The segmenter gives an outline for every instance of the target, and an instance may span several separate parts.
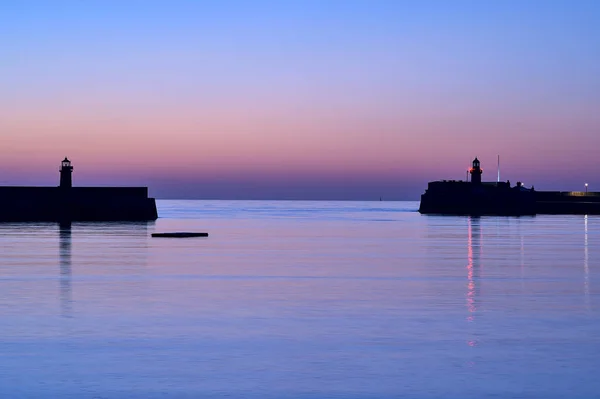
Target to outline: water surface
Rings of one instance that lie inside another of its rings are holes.
[[[599,278],[600,217],[588,216],[485,217],[479,218],[419,215],[413,202],[176,201],[158,201],[160,219],[152,223],[0,224],[0,398],[92,397],[105,398],[382,398],[386,397],[450,398],[522,397],[526,398],[597,397],[600,344]],[[207,231],[209,238],[173,239],[150,238],[152,231]]]

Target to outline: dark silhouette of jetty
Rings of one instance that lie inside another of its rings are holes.
[[[421,197],[419,212],[425,214],[475,215],[518,215],[553,214],[600,214],[600,193],[594,192],[575,192],[549,191],[536,191],[534,187],[526,188],[519,182],[512,188],[509,182],[481,182],[482,171],[479,159],[475,158],[469,171],[472,181],[464,181],[446,180],[429,182],[427,190]]]
[[[152,233],[151,235],[152,237],[161,238],[181,238],[204,237],[208,237],[208,233],[202,232],[168,232],[164,233]]]
[[[72,187],[72,180],[73,167],[67,157],[61,163],[60,174],[60,185],[56,187],[41,187],[7,186],[0,187],[0,222],[29,222],[33,221],[54,222],[89,221],[143,221],[156,220],[158,216],[154,198],[148,198],[148,187]]]

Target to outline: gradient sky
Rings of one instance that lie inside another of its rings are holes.
[[[73,159],[75,185],[149,185],[151,194],[161,198],[323,199],[418,199],[429,180],[463,178],[472,158],[478,155],[484,169],[484,180],[496,181],[496,156],[501,154],[502,179],[521,180],[539,189],[582,190],[585,182],[600,192],[600,1],[382,1],[378,0],[228,1],[126,0],[110,1],[7,1],[0,2],[0,184],[58,185],[58,164],[65,155]]]

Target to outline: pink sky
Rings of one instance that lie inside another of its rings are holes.
[[[430,110],[408,106],[397,110],[323,109],[319,107],[263,106],[248,103],[246,108],[209,108],[201,112],[183,109],[139,109],[136,113],[113,110],[92,111],[92,107],[70,112],[50,105],[40,109],[19,110],[3,117],[0,123],[4,141],[0,163],[1,183],[20,184],[23,179],[50,185],[57,184],[59,160],[68,155],[75,165],[75,184],[151,184],[154,178],[197,181],[216,178],[310,179],[330,181],[338,180],[363,182],[372,179],[387,179],[402,188],[403,182],[422,182],[423,188],[428,180],[447,178],[462,179],[472,157],[478,156],[482,162],[487,180],[496,180],[496,156],[501,153],[502,179],[521,180],[550,188],[579,189],[583,181],[596,182],[598,137],[586,131],[600,131],[598,117],[591,110],[579,109],[561,113],[559,109],[547,115],[514,115],[506,119],[485,114],[483,110],[461,113],[451,107]]]

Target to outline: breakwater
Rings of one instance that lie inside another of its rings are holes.
[[[0,187],[0,222],[31,222],[35,221],[46,222],[91,221],[141,221],[156,220],[158,216],[155,199],[148,197],[148,187],[72,187],[72,174],[73,168],[70,161],[66,157],[62,162],[60,170],[60,185],[56,187],[6,186]]]
[[[429,182],[427,190],[421,197],[419,212],[426,214],[475,215],[513,215],[558,214],[600,214],[600,193],[594,192],[550,191],[536,191],[533,187],[529,188],[524,187],[519,181],[514,187],[508,182],[481,182],[482,169],[479,162],[476,158],[470,171],[472,181],[461,181],[447,180]]]
[[[58,187],[6,187],[0,187],[0,222],[17,222],[40,221],[54,222],[69,221],[134,221],[155,220],[158,216],[154,198],[148,198],[148,189],[144,187],[73,187],[65,189]]]

